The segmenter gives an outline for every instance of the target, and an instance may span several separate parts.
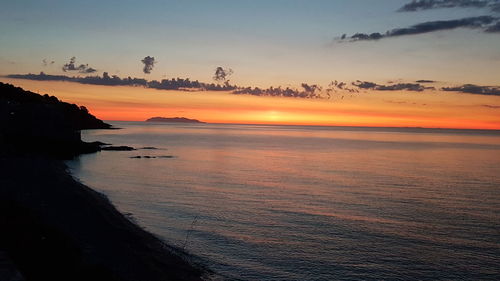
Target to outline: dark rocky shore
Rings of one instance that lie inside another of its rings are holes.
[[[209,276],[209,271],[192,263],[189,255],[164,243],[156,237],[140,228],[116,210],[106,197],[73,179],[63,161],[84,153],[92,153],[100,150],[103,143],[86,143],[81,140],[79,131],[83,129],[110,129],[109,125],[89,114],[85,108],[62,102],[54,97],[38,95],[0,82],[0,280],[162,280],[204,280],[203,276]]]

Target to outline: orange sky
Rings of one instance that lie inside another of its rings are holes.
[[[316,100],[292,98],[266,97],[235,95],[225,92],[190,92],[157,90],[140,87],[87,85],[69,82],[36,81],[0,78],[0,81],[10,83],[41,94],[48,93],[68,102],[86,106],[91,113],[104,120],[141,121],[154,116],[172,117],[179,116],[198,119],[205,122],[222,123],[285,124],[309,125],[366,126],[452,128],[500,129],[500,108],[487,107],[483,105],[500,106],[500,97],[438,92],[371,92],[356,94],[340,94],[329,100]]]

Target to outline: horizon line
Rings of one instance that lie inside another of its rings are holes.
[[[350,126],[344,125],[325,125],[303,124],[289,124],[267,123],[239,123],[217,122],[208,122],[197,120],[201,123],[194,123],[172,122],[148,122],[145,120],[102,120],[105,122],[140,122],[150,124],[171,124],[194,125],[201,125],[205,124],[212,125],[235,125],[258,126],[269,126],[310,127],[324,127],[347,128],[358,128],[381,129],[409,129],[432,130],[451,130],[474,131],[485,131],[496,132],[500,133],[500,129],[476,128],[457,128],[435,127],[406,126],[405,127],[397,126],[370,126],[354,125]]]

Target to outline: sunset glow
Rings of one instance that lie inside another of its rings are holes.
[[[493,97],[462,94],[428,92],[418,93],[393,93],[375,92],[352,94],[344,94],[344,98],[306,100],[302,99],[233,95],[228,92],[212,92],[208,91],[196,92],[153,90],[140,87],[116,87],[87,85],[65,82],[47,82],[7,79],[0,79],[39,93],[50,93],[66,101],[84,105],[99,118],[106,120],[142,121],[155,116],[183,116],[213,123],[270,124],[301,125],[346,126],[405,127],[497,129],[500,129],[500,116],[497,108],[488,108],[485,104],[495,103],[498,97]]]
[[[412,4],[405,0],[381,2],[371,6],[361,1],[306,1],[288,0],[266,1],[221,1],[211,4],[203,0],[185,4],[153,0],[148,6],[132,2],[117,6],[110,3],[56,2],[50,4],[11,2],[3,9],[0,30],[3,40],[0,56],[0,80],[31,90],[56,96],[63,100],[84,105],[97,117],[107,120],[142,121],[154,116],[193,118],[212,123],[277,124],[304,125],[500,129],[500,62],[498,48],[500,41],[496,8],[488,3],[461,5],[435,1]],[[149,14],[147,22],[139,14]],[[38,13],[25,13],[34,9]]]
[[[433,280],[500,280],[500,0],[9,0],[0,7],[0,280],[216,281]]]

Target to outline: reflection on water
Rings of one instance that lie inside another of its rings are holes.
[[[185,125],[118,122],[114,124],[125,129],[87,131],[83,133],[84,139],[137,147],[153,146],[159,149],[124,152],[104,152],[83,156],[69,163],[77,177],[90,186],[106,194],[121,211],[133,214],[139,224],[173,244],[183,247],[206,260],[214,270],[230,279],[255,280],[353,280],[366,279],[389,280],[496,280],[500,275],[500,132],[411,129],[375,129],[284,126],[214,125]],[[130,159],[134,156],[161,156],[172,155],[176,158]]]

